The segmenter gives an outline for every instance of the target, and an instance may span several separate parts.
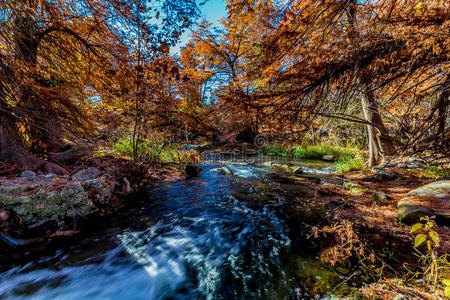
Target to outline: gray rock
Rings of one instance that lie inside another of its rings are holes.
[[[391,299],[393,300],[408,300],[410,299],[406,296],[402,294],[398,294]]]
[[[420,168],[421,166],[421,164],[417,162],[414,162],[409,164],[408,163],[407,168],[412,169]]]
[[[376,174],[380,179],[385,180],[395,180],[398,176],[398,174],[394,172],[389,172],[382,170],[378,171],[377,170]]]
[[[101,174],[101,171],[96,168],[91,167],[89,168],[80,170],[73,175],[72,178],[73,180],[82,181],[98,178]]]
[[[35,180],[36,180],[36,173],[32,171],[28,170],[21,172],[21,176],[27,179],[32,181]]]
[[[44,180],[48,180],[55,179],[56,177],[56,175],[51,173],[49,173],[45,175],[41,175],[41,176]]]
[[[378,172],[384,169],[383,168],[382,166],[375,166],[372,168],[372,172]]]
[[[333,161],[335,160],[335,156],[333,155],[323,155],[321,159],[325,161]]]
[[[385,168],[391,168],[395,166],[395,163],[393,162],[389,162],[385,164],[384,167]]]
[[[45,219],[51,218],[56,219],[60,222],[64,222],[65,217],[86,216],[97,209],[93,201],[98,201],[99,203],[108,204],[112,197],[114,184],[107,181],[105,177],[98,177],[100,171],[94,168],[79,171],[74,178],[82,180],[73,181],[66,177],[62,176],[56,176],[40,175],[38,178],[45,180],[34,181],[26,180],[25,177],[18,177],[25,180],[22,181],[14,181],[3,178],[0,178],[0,206],[14,212],[24,219],[25,223],[35,223]],[[91,177],[97,177],[92,179],[85,179]],[[33,174],[27,174],[28,177]]]
[[[105,187],[104,182],[98,179],[90,179],[92,180],[88,180],[82,183],[83,188],[88,189],[101,189]]]
[[[450,180],[439,180],[411,191],[397,203],[397,214],[400,221],[411,224],[418,221],[422,216],[436,216],[436,222],[442,225],[446,225],[450,224]]]

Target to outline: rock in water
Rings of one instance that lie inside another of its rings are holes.
[[[330,162],[335,160],[335,156],[333,155],[323,155],[321,159],[325,161],[330,161]]]
[[[439,180],[411,191],[403,198],[397,204],[398,207],[397,214],[400,221],[411,224],[419,221],[420,217],[436,215],[436,223],[443,225],[448,225],[450,222],[450,180]]]
[[[199,172],[200,174],[201,168],[199,166],[188,164],[185,168],[185,172],[188,177],[193,177],[198,176]]]
[[[296,175],[301,175],[305,173],[302,167],[301,166],[297,166],[299,167],[295,167],[293,170],[293,173]]]

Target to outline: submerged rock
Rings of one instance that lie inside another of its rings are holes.
[[[185,172],[188,177],[193,177],[198,176],[201,170],[202,169],[198,166],[189,164],[185,166]]]
[[[280,164],[272,163],[271,166],[274,171],[290,173],[292,173],[294,172],[294,168],[290,166],[282,164]]]
[[[418,221],[422,216],[436,216],[436,222],[447,226],[450,222],[450,180],[439,180],[411,191],[403,198],[398,203],[398,208],[397,212],[399,220],[408,223],[413,223]]]

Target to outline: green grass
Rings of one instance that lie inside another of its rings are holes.
[[[429,178],[433,179],[440,178],[449,178],[450,176],[450,168],[442,166],[425,166],[420,172],[419,176],[425,178]]]
[[[341,173],[360,170],[364,168],[364,159],[361,155],[355,154],[357,155],[344,154],[346,155],[341,155],[335,163],[334,167],[336,171],[336,172]]]
[[[295,159],[322,159],[323,156],[328,155],[334,156],[334,167],[338,173],[343,173],[363,169],[364,157],[360,154],[360,150],[354,147],[349,146],[343,147],[338,147],[327,145],[313,145],[305,146],[295,145],[290,147],[286,146],[272,145],[268,145],[262,148],[263,154],[271,156],[288,157]]]
[[[162,140],[153,141],[149,140],[145,140],[138,143],[138,152],[139,160],[166,162],[192,162],[198,160],[198,155],[196,155],[196,151],[178,151],[178,145],[174,143],[166,143]],[[121,138],[116,142],[112,144],[114,152],[123,157],[130,159],[133,157],[132,136],[126,136]]]
[[[291,149],[290,154],[292,158],[311,159],[320,159],[326,155],[333,155],[336,161],[344,157],[348,158],[349,156],[354,157],[357,153],[359,149],[348,147],[337,147],[326,145],[311,145],[309,146],[292,146]]]
[[[286,157],[288,153],[287,148],[282,146],[272,145],[267,145],[262,148],[262,151],[264,155]]]

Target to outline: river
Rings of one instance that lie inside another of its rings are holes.
[[[284,209],[285,194],[277,192],[280,187],[267,176],[272,171],[268,167],[237,164],[228,164],[231,175],[214,165],[204,165],[199,177],[178,180],[156,187],[149,188],[148,196],[121,221],[111,224],[81,243],[55,251],[35,261],[13,266],[0,273],[0,299],[7,299],[287,299],[332,298],[337,288],[354,270],[331,268],[319,262],[316,251],[311,251],[312,241],[295,240],[297,235],[295,227],[287,225]],[[348,282],[344,285],[349,288],[357,283]],[[312,170],[321,166],[312,165]]]

